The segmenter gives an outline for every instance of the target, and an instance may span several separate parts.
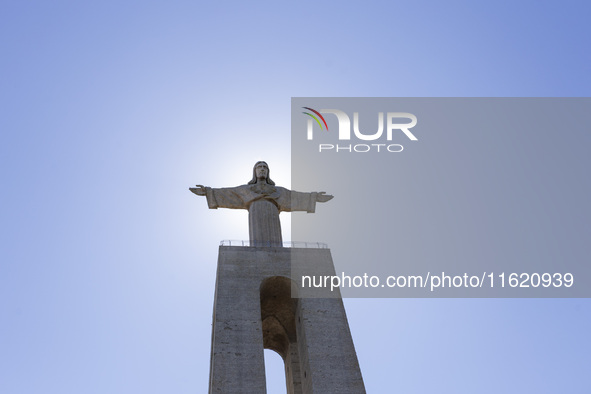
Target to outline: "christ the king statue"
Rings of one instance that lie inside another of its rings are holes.
[[[189,190],[199,196],[206,196],[209,209],[225,208],[236,209],[247,209],[249,213],[249,234],[251,246],[264,245],[282,246],[282,241],[279,212],[304,211],[314,214],[316,202],[326,202],[332,199],[333,195],[327,195],[323,192],[316,192],[308,193],[292,191],[278,186],[270,179],[269,168],[266,162],[258,161],[253,168],[253,178],[248,184],[235,187],[217,189],[199,185]]]

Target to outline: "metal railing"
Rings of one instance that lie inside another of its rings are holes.
[[[259,241],[239,240],[223,240],[220,242],[220,246],[232,246],[255,247],[273,247],[296,248],[308,248],[327,249],[328,247],[327,243],[315,242],[304,242],[300,241],[280,242]]]

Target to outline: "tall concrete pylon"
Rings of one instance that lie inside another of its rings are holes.
[[[219,251],[213,317],[209,393],[266,393],[264,349],[274,350],[283,358],[285,366],[287,393],[344,394],[366,393],[342,300],[339,295],[328,298],[319,298],[303,294],[296,284],[303,273],[310,274],[334,275],[334,267],[329,248],[319,247],[283,247],[279,222],[279,212],[301,210],[314,213],[316,202],[327,202],[333,197],[322,193],[308,193],[294,192],[274,185],[269,176],[269,170],[266,162],[257,162],[253,170],[253,179],[249,184],[232,188],[214,189],[198,185],[190,191],[207,197],[208,206],[213,209],[220,207],[249,210],[250,238],[247,246],[221,245]]]

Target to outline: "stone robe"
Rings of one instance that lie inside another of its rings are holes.
[[[207,204],[210,209],[224,208],[237,209],[247,209],[249,213],[249,234],[251,246],[281,246],[282,242],[279,212],[304,211],[314,214],[315,210],[317,192],[307,193],[293,191],[265,183],[257,183],[228,188],[221,188],[217,189],[206,187]]]

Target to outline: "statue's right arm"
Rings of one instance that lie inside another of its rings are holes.
[[[214,193],[214,189],[200,185],[195,185],[197,186],[193,188],[189,188],[190,191],[199,196],[205,196],[207,200],[208,207],[211,209],[216,209],[220,206],[219,205],[216,200]]]
[[[205,196],[206,194],[206,187],[202,185],[196,185],[196,187],[194,188],[189,188],[190,191],[197,195],[201,196]]]
[[[206,196],[209,209],[225,208],[236,209],[247,209],[248,207],[246,203],[246,197],[245,193],[248,193],[242,187],[220,188],[216,188],[206,187],[202,185],[197,185],[189,190],[195,194],[201,196]]]

